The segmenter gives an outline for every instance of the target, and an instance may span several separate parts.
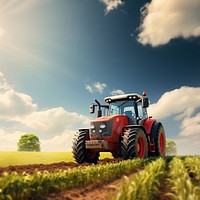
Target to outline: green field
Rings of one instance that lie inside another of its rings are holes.
[[[20,165],[37,164],[48,164],[62,162],[75,162],[73,156],[71,152],[0,152],[0,167],[4,167],[16,165]],[[112,158],[111,154],[109,153],[101,153],[100,159],[107,158]]]
[[[38,197],[42,197],[42,198],[51,193],[58,195],[62,191],[67,193],[70,189],[75,188],[86,187],[91,184],[102,184],[117,177],[121,177],[127,173],[132,174],[128,177],[125,175],[120,187],[116,186],[116,192],[114,195],[110,196],[112,200],[146,200],[159,199],[182,200],[200,200],[200,156],[186,156],[182,157],[174,156],[175,157],[170,156],[168,157],[152,158],[141,159],[137,158],[130,160],[126,160],[116,163],[108,163],[101,165],[91,165],[79,168],[79,167],[61,170],[62,169],[55,170],[54,172],[44,171],[35,171],[35,173],[31,174],[25,172],[20,174],[14,171],[9,174],[4,172],[0,178],[0,200],[26,200],[31,198],[38,199]]]

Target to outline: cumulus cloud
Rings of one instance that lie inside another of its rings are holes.
[[[199,154],[200,152],[200,111],[199,113],[200,107],[200,87],[184,87],[186,86],[164,93],[158,101],[157,103],[150,105],[148,110],[149,114],[156,118],[160,120],[170,117],[177,121],[179,125],[180,130],[179,131],[179,139],[177,139],[177,144],[179,151],[179,153],[184,154],[191,154],[189,153],[195,154]],[[183,150],[187,148],[187,151]]]
[[[120,6],[124,4],[122,0],[99,0],[104,3],[106,7],[105,12],[105,14],[107,14],[111,11],[118,8]]]
[[[182,119],[186,117],[190,117],[191,115],[195,110],[195,109],[200,108],[200,89],[199,87],[193,88],[195,87],[189,87],[183,86],[183,87],[164,93],[161,97],[157,103],[153,104],[149,107],[149,113],[154,115],[157,118],[161,119],[166,118],[173,115],[176,115],[177,119]]]
[[[72,142],[72,138],[74,135],[74,131],[70,131],[68,130],[59,135],[57,135],[50,139],[46,140],[41,140],[41,143],[42,151],[52,151],[52,147],[53,147],[53,151],[56,152],[62,152],[71,151]]]
[[[77,129],[81,127],[88,127],[89,123],[89,118],[80,114],[73,112],[69,112],[64,109],[65,108],[60,107],[56,108],[52,108],[44,111],[39,111],[31,113],[30,115],[25,118],[21,118],[17,120],[26,127],[32,132],[38,132],[39,129],[41,139],[42,138],[50,138],[56,135],[61,134],[65,131],[68,130],[72,130]]]
[[[121,95],[125,94],[124,91],[123,91],[119,89],[115,90],[114,89],[111,93],[111,95]]]
[[[14,89],[8,84],[6,79],[2,73],[0,73],[0,118],[5,119],[5,118],[10,119],[19,116],[23,116],[31,113],[37,110],[37,104],[33,103],[32,98],[28,95],[14,91]]]
[[[1,38],[6,36],[6,30],[2,27],[0,27],[0,40]]]
[[[52,108],[45,110],[40,111],[37,106],[29,95],[15,91],[13,87],[9,85],[9,84],[1,71],[0,74],[0,150],[17,150],[17,143],[21,135],[25,133],[33,133],[37,135],[41,140],[41,144],[42,150],[58,151],[62,149],[64,151],[69,151],[71,148],[71,143],[74,133],[80,128],[84,128],[89,126],[90,119],[87,117],[75,112],[70,112],[66,110],[62,107]]]
[[[162,45],[168,43],[171,39],[175,38],[182,37],[186,39],[190,37],[195,37],[200,36],[200,0],[190,0],[192,1],[184,0],[175,0],[177,1],[171,0],[166,1],[164,0],[152,0],[151,3],[147,3],[142,9],[141,15],[143,19],[140,26],[140,32],[138,36],[138,41],[144,45],[149,44],[155,46]]]
[[[89,91],[91,93],[97,92],[101,94],[102,94],[104,90],[107,86],[105,83],[96,82],[91,84],[86,84],[85,87],[85,89]]]
[[[8,134],[6,130],[0,129],[0,150],[5,151],[16,151],[17,149],[17,143],[22,133],[19,131],[13,131],[13,132]]]

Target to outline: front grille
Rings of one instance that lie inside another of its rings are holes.
[[[102,122],[91,122],[91,126],[95,127],[93,128],[91,128],[90,131],[90,137],[92,138],[101,139],[103,137],[111,137],[112,133],[113,121],[113,119],[108,121]],[[104,124],[107,126],[104,128],[100,128],[101,123],[102,124]]]

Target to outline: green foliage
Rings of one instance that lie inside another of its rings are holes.
[[[36,135],[32,134],[25,134],[21,136],[18,143],[17,142],[18,147],[18,151],[34,151],[39,152],[40,150],[40,143],[39,139]]]
[[[175,141],[171,140],[172,139],[167,139],[166,142],[166,155],[177,155],[177,149]]]

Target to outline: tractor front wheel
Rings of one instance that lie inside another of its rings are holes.
[[[99,152],[92,152],[87,150],[85,144],[86,137],[87,133],[85,131],[81,131],[77,133],[76,133],[73,139],[72,151],[73,155],[73,156],[78,163],[81,164],[85,162],[91,163],[95,163],[96,164],[99,158]]]
[[[131,159],[137,157],[142,158],[146,158],[148,154],[148,149],[146,135],[143,129],[139,128],[131,128],[133,129],[128,129],[124,132],[123,141],[121,142],[122,154],[122,158],[125,159]]]

